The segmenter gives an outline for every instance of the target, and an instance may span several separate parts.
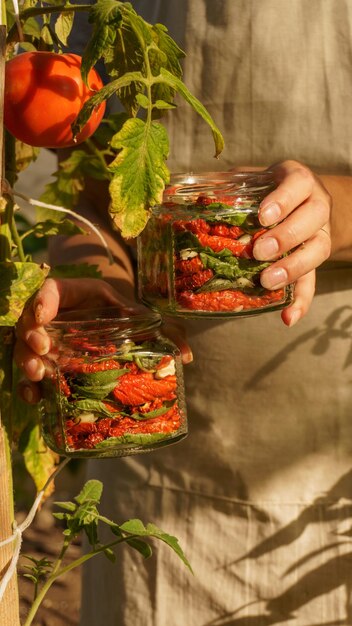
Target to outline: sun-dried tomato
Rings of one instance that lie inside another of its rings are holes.
[[[176,259],[175,264],[175,269],[176,273],[184,275],[188,275],[196,273],[204,268],[203,262],[199,256],[194,257],[186,260]]]
[[[67,425],[68,423],[67,421],[66,424],[66,428],[68,433],[72,435],[79,435],[90,434],[97,431],[97,428],[96,423],[84,422],[74,423],[69,429]]]
[[[68,370],[74,374],[85,374],[116,369],[121,369],[121,364],[119,361],[112,359],[107,359],[102,361],[98,361],[88,362],[82,359],[75,362],[70,361],[70,363],[65,366],[65,369]],[[116,346],[115,351],[116,353]]]
[[[173,400],[176,396],[176,375],[170,375],[162,379],[155,379],[152,373],[146,372],[141,372],[135,375],[130,373],[125,374],[118,379],[118,383],[112,393],[115,398],[122,404],[127,405],[140,405],[159,397],[165,400]]]
[[[108,436],[109,431],[112,423],[114,422],[114,418],[110,418],[106,417],[108,418],[103,418],[99,420],[96,424],[98,432],[101,433],[104,437]]]
[[[92,449],[96,447],[96,445],[100,443],[105,440],[105,438],[101,433],[97,432],[90,435],[84,440],[84,444],[82,447],[89,449]]]
[[[237,257],[250,258],[252,257],[252,246],[251,242],[247,243],[232,239],[229,237],[220,237],[220,236],[205,234],[207,233],[197,232],[197,237],[200,243],[204,247],[210,247],[213,251],[218,252],[227,249],[231,251],[233,255]]]
[[[236,239],[245,233],[240,227],[235,225],[231,226],[227,224],[212,224],[210,230],[210,234],[223,237],[228,237],[232,239]]]
[[[118,411],[115,405],[112,404],[104,400],[102,401],[106,409],[111,412],[115,416],[113,417],[117,416],[115,415]]]
[[[102,356],[115,353],[116,351],[116,347],[113,343],[102,346],[97,346],[93,344],[83,337],[78,337],[71,340],[71,344],[74,348],[94,354],[96,356]]]
[[[68,397],[71,395],[71,391],[68,383],[64,375],[65,374],[60,373],[59,376],[59,385],[60,393],[61,391],[64,395],[64,396]]]
[[[210,225],[203,219],[199,218],[190,221],[182,220],[178,220],[173,223],[173,227],[176,232],[190,231],[195,234],[202,233],[209,233],[210,229]]]
[[[191,291],[185,291],[178,294],[178,301],[181,306],[193,310],[224,311],[230,311],[254,309],[264,307],[284,299],[284,289],[274,291],[268,291],[264,294],[260,296],[251,296],[238,290],[226,290],[214,292],[207,292],[195,294]]]
[[[261,236],[268,231],[266,230],[268,229],[260,229],[260,230],[254,233],[252,237],[252,243],[258,239]]]
[[[193,274],[179,277],[175,278],[175,286],[177,292],[185,290],[196,289],[202,286],[212,278],[214,274],[213,270],[209,269],[205,269]]]

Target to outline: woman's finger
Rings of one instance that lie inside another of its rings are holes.
[[[44,377],[45,371],[45,366],[41,357],[34,352],[27,344],[26,342],[21,339],[17,339],[14,351],[14,358],[15,362],[29,380],[33,382],[39,382]]]
[[[303,276],[296,282],[295,289],[294,303],[290,306],[282,310],[281,317],[284,323],[288,326],[292,326],[298,322],[307,312],[312,302],[315,291],[315,286],[316,272],[314,270]]]
[[[286,161],[270,168],[274,172],[274,177],[279,184],[277,188],[267,195],[261,203],[259,211],[259,220],[263,226],[271,226],[284,219],[297,207],[310,197],[314,187],[317,183],[314,174],[306,167],[300,163],[293,161]]]
[[[262,286],[267,289],[278,289],[290,283],[294,283],[306,274],[310,272],[323,263],[329,256],[331,247],[331,243],[329,233],[321,228],[316,234],[290,254],[281,258],[264,270],[262,272],[260,277]]]
[[[280,223],[274,228],[268,230],[256,240],[253,249],[253,255],[258,260],[271,260],[294,249],[299,245],[314,237],[323,226],[328,231],[329,227],[327,222],[329,218],[329,210],[327,205],[320,199],[311,199],[299,207],[288,216],[284,221]]]
[[[87,308],[93,308],[105,305],[117,306],[120,305],[127,305],[127,300],[119,296],[112,286],[100,279],[76,279],[47,279],[35,297],[33,303],[33,308],[35,320],[38,325],[46,324],[56,317],[59,309]]]

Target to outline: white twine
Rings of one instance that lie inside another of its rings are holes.
[[[0,542],[0,547],[7,545],[12,542],[16,542],[13,554],[9,565],[6,572],[1,581],[0,586],[0,604],[9,583],[13,576],[16,572],[22,544],[22,534],[31,524],[35,516],[48,485],[69,461],[70,459],[66,458],[56,469],[49,478],[42,490],[39,491],[29,512],[25,519],[18,527],[15,521],[13,524],[13,534],[6,539]]]
[[[68,214],[74,217],[79,221],[85,224],[92,229],[94,233],[98,236],[104,247],[110,263],[111,264],[115,263],[114,262],[111,252],[107,243],[104,237],[96,226],[86,218],[75,212],[69,209],[64,208],[64,207],[46,203],[27,197],[26,195],[13,190],[12,191],[13,195],[21,198],[33,206],[37,206]]]

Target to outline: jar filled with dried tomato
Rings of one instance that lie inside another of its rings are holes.
[[[255,240],[265,231],[258,220],[258,212],[261,201],[275,186],[272,174],[266,171],[260,172],[185,174],[175,175],[165,191],[163,204],[155,208],[144,230],[138,239],[138,267],[139,297],[146,305],[159,312],[186,317],[226,317],[250,315],[280,309],[291,303],[293,298],[293,287],[289,286],[276,290],[269,290],[262,287],[260,281],[260,272],[271,264],[256,260],[252,252]]]
[[[61,455],[76,457],[107,457],[131,455],[149,451],[181,440],[187,433],[187,422],[182,367],[180,353],[176,346],[160,333],[161,318],[158,314],[150,312],[121,318],[121,311],[111,308],[97,311],[77,311],[58,316],[47,328],[51,341],[51,349],[46,358],[46,372],[42,384],[42,394],[43,436],[48,446]]]

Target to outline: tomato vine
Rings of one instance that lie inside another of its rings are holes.
[[[37,414],[14,396],[14,403],[10,407],[12,380],[11,359],[14,337],[13,330],[25,307],[52,269],[34,262],[27,244],[29,234],[36,237],[73,234],[83,231],[67,216],[74,210],[86,176],[108,181],[111,199],[110,217],[125,238],[136,237],[145,227],[152,207],[160,202],[169,177],[167,163],[169,140],[161,118],[174,108],[176,96],[184,99],[208,125],[213,135],[216,157],[223,149],[223,138],[215,123],[203,105],[188,89],[182,79],[181,61],[184,54],[163,25],[148,23],[137,14],[131,3],[117,0],[98,0],[89,4],[45,2],[38,0],[24,0],[21,10],[7,2],[7,33],[5,54],[7,62],[23,53],[38,55],[44,52],[65,55],[70,54],[70,40],[77,13],[86,12],[92,31],[82,55],[81,82],[89,88],[89,76],[98,62],[103,63],[108,80],[76,112],[71,126],[73,137],[77,137],[96,110],[111,98],[117,98],[124,109],[123,113],[110,115],[97,130],[93,140],[89,139],[63,162],[40,200],[31,199],[31,204],[37,204],[36,221],[23,232],[19,232],[18,219],[20,209],[16,200],[16,184],[19,171],[37,157],[38,152],[34,147],[15,140],[16,129],[10,124],[6,134],[4,167],[1,173],[2,191],[0,214],[0,394],[1,428],[6,429],[9,445],[16,445],[24,457],[39,492],[53,471],[57,458],[49,451],[44,450]],[[92,552],[74,565],[101,552],[112,559],[111,546],[124,541],[147,557],[151,553],[144,540],[149,535],[166,542],[189,565],[176,540],[151,524],[145,527],[139,520],[132,520],[119,527],[99,514],[97,509],[102,487],[97,481],[90,481],[72,503],[61,503],[64,513],[58,516],[66,523],[64,544],[57,563],[51,570],[47,563],[34,563],[31,573],[37,589],[37,597],[25,624],[31,624],[40,602],[56,578],[70,569],[61,564],[69,542],[82,530],[93,540]],[[105,547],[97,541],[97,522],[107,523],[117,538]],[[72,267],[72,275],[92,275],[92,268]],[[51,92],[48,84],[48,98],[55,97],[55,91]],[[0,3],[4,15],[4,0]]]

